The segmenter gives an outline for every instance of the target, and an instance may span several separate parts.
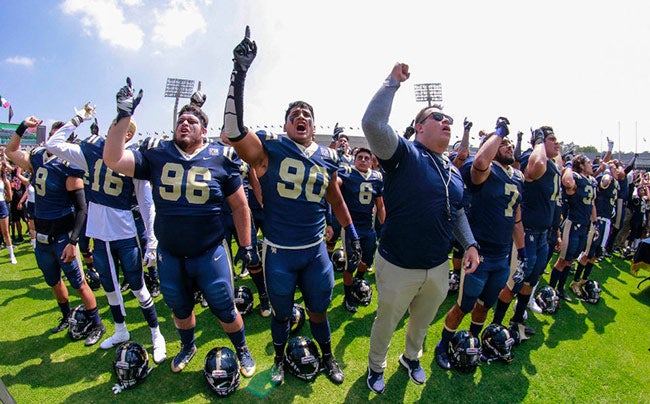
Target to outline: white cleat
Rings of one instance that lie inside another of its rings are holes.
[[[153,359],[155,364],[159,364],[165,361],[167,357],[166,343],[165,339],[162,334],[158,332],[155,336],[152,337],[153,351]]]
[[[122,343],[129,341],[130,335],[128,331],[124,332],[116,332],[112,335],[106,339],[100,344],[100,348],[106,350],[110,349]]]
[[[536,302],[534,298],[531,297],[528,306],[532,311],[538,314],[542,314],[542,310]]]

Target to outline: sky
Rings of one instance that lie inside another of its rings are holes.
[[[281,133],[285,109],[290,102],[301,98],[314,106],[318,133],[330,133],[337,122],[351,135],[362,135],[360,124],[366,106],[396,62],[408,63],[412,75],[397,91],[389,123],[401,133],[424,104],[415,101],[414,84],[441,82],[445,112],[455,118],[451,142],[461,137],[464,116],[474,123],[472,144],[476,146],[478,129],[491,130],[499,116],[509,117],[511,132],[523,131],[528,140],[531,126],[552,125],[559,140],[604,149],[607,136],[615,142],[614,151],[650,151],[650,2],[638,0],[616,2],[597,0],[527,2],[523,1],[430,1],[340,0],[318,1],[260,0],[237,1],[225,0],[98,0],[18,1],[0,0],[0,94],[12,104],[15,122],[34,114],[48,126],[55,120],[69,120],[87,100],[95,104],[102,134],[116,115],[115,94],[130,76],[136,90],[143,88],[144,96],[134,115],[140,133],[172,133],[174,98],[163,97],[167,78],[201,80],[211,132],[216,133],[223,122],[223,110],[232,64],[232,50],[242,38],[246,24],[251,26],[251,38],[258,44],[258,55],[246,78],[244,122],[253,129],[264,126]],[[90,131],[87,123],[77,131],[80,138]],[[0,107],[0,121],[6,122],[7,110]]]

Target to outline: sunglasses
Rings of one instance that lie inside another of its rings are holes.
[[[453,118],[447,115],[437,111],[433,111],[419,122],[421,125],[427,118],[431,117],[435,120],[439,122],[446,118],[449,122],[450,125],[452,125],[454,120],[453,119]]]

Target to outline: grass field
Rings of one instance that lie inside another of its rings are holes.
[[[379,397],[368,390],[365,382],[370,329],[374,318],[375,302],[352,316],[342,308],[343,280],[338,273],[330,317],[335,353],[345,373],[345,383],[335,386],[322,374],[312,383],[305,383],[288,374],[282,387],[272,388],[268,382],[273,353],[268,319],[262,319],[256,311],[245,318],[247,338],[257,364],[257,373],[252,379],[243,379],[239,391],[224,401],[252,402],[256,401],[329,403],[334,402],[358,403],[370,400],[378,402],[543,402],[650,402],[650,392],[645,379],[650,372],[650,339],[647,327],[650,323],[650,283],[644,283],[645,289],[635,289],[639,279],[630,275],[628,264],[616,258],[601,262],[592,273],[592,277],[600,282],[603,291],[601,300],[596,306],[581,302],[564,303],[556,315],[531,315],[527,323],[537,329],[537,334],[517,348],[515,361],[509,365],[498,363],[480,366],[474,374],[442,371],[434,362],[433,349],[439,337],[444,316],[457,296],[450,296],[442,305],[427,338],[422,363],[429,377],[425,385],[418,386],[412,383],[397,361],[404,344],[404,323],[400,324],[393,338],[386,375],[387,390]],[[231,346],[209,310],[196,306],[198,354],[181,374],[172,374],[168,360],[154,369],[143,383],[114,397],[110,389],[116,381],[112,373],[113,350],[105,351],[70,341],[65,333],[53,335],[48,330],[58,322],[59,310],[37,267],[29,243],[17,246],[18,265],[9,264],[7,250],[0,251],[0,378],[18,403],[98,403],[119,401],[156,403],[161,402],[204,402],[220,400],[207,388],[202,375],[203,359],[212,346]],[[135,298],[129,293],[125,295],[127,307],[127,322],[133,340],[140,342],[151,352],[150,332],[142,317]],[[169,357],[177,353],[180,343],[168,309],[160,296],[156,300],[162,332],[166,336]],[[113,328],[105,296],[100,290],[97,294],[101,314],[111,335]],[[71,306],[80,304],[79,297],[71,295]],[[467,317],[460,328],[468,328],[469,321]],[[300,333],[311,336],[306,326]],[[243,283],[253,286],[248,278]],[[374,284],[373,274],[367,278]]]

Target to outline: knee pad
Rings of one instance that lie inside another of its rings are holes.
[[[237,314],[234,304],[231,308],[223,309],[219,310],[210,306],[210,311],[223,323],[231,323],[236,320]]]
[[[113,291],[111,292],[105,292],[108,302],[110,306],[118,306],[122,304],[121,300],[118,297],[119,291]]]
[[[139,302],[140,306],[143,308],[147,308],[153,305],[153,300],[147,288],[145,287],[142,288],[138,290],[132,290],[133,295],[136,297]]]

